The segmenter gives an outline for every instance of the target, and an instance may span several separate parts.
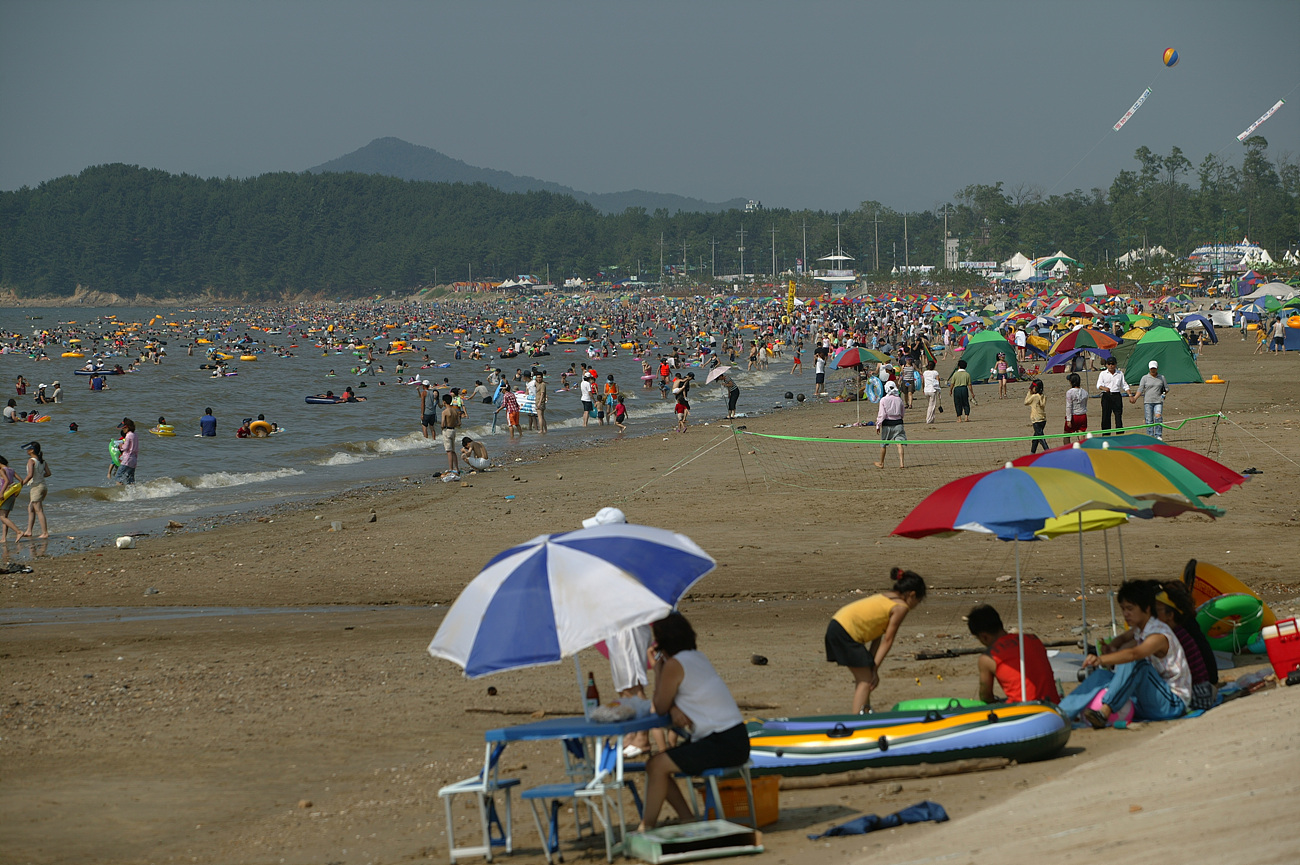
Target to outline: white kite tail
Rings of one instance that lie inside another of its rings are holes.
[[[1238,142],[1243,141],[1248,137],[1260,126],[1265,122],[1285,104],[1285,100],[1279,99],[1273,106],[1253,123],[1244,131],[1237,136]]]
[[[1113,127],[1114,131],[1118,132],[1139,109],[1151,94],[1151,88],[1147,87],[1144,91],[1131,107],[1120,119]]]

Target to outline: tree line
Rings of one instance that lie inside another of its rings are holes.
[[[608,216],[568,196],[545,192],[507,193],[482,185],[412,182],[378,175],[275,173],[244,179],[208,179],[119,164],[106,165],[0,195],[0,286],[26,297],[71,295],[78,285],[127,296],[192,297],[207,291],[227,299],[270,300],[301,293],[344,298],[408,292],[418,287],[525,274],[612,279],[634,276],[657,282],[661,260],[668,279],[701,282],[740,271],[743,244],[744,272],[770,278],[775,247],[776,272],[792,271],[805,253],[811,267],[840,244],[859,272],[886,271],[905,265],[942,265],[944,232],[959,241],[960,259],[1001,261],[1018,251],[1032,257],[1062,250],[1086,264],[1097,266],[1131,249],[1158,245],[1183,258],[1197,245],[1252,238],[1277,256],[1300,241],[1300,164],[1288,156],[1272,159],[1263,136],[1247,139],[1240,167],[1213,153],[1194,166],[1176,146],[1165,156],[1143,147],[1135,152],[1136,169],[1120,171],[1108,188],[1046,196],[1029,185],[973,184],[929,211],[903,212],[871,200],[845,212],[774,209],[712,213],[629,210]]]

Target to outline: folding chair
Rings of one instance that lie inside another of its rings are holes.
[[[504,847],[507,854],[513,853],[511,789],[521,782],[517,779],[503,779],[498,776],[498,762],[506,743],[501,743],[493,747],[489,744],[485,749],[485,768],[478,775],[443,787],[438,794],[444,801],[450,861],[454,865],[459,857],[484,855],[488,863],[493,861],[493,847]],[[458,794],[476,795],[482,830],[482,845],[457,847],[454,838],[454,825],[451,800]],[[505,821],[503,826],[496,808],[495,795],[497,791],[504,791]]]
[[[610,793],[616,797],[617,816],[620,824],[620,844],[627,833],[621,793],[624,782],[618,770],[621,746],[619,738],[601,744],[593,778],[585,782],[573,782],[542,785],[523,791],[520,799],[529,801],[538,835],[542,842],[544,855],[548,863],[553,863],[559,850],[558,813],[563,801],[570,800],[574,803],[575,819],[578,823],[578,837],[581,838],[584,826],[577,817],[580,803],[588,805],[590,817],[600,821],[605,837],[605,849],[607,861],[612,863],[614,843],[610,806]],[[549,811],[547,828],[543,828],[542,811]],[[588,822],[587,826],[594,832],[594,825]]]

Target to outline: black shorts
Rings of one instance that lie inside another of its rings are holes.
[[[591,401],[580,401],[584,412],[589,414],[594,407],[594,403]]]
[[[742,723],[698,740],[694,740],[670,749],[666,753],[671,757],[682,773],[694,776],[707,769],[729,768],[742,766],[749,758],[750,751],[747,727]]]
[[[827,628],[825,638],[826,660],[850,668],[875,668],[874,657],[868,647],[853,639],[839,622],[832,619]]]
[[[422,416],[422,426],[435,427],[438,425],[438,418],[436,414],[426,414]]]
[[[825,380],[825,373],[823,372],[821,373],[816,373],[815,384],[823,384]]]

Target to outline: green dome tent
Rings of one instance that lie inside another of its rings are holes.
[[[1125,366],[1126,378],[1130,384],[1136,384],[1147,371],[1149,362],[1155,360],[1159,365],[1159,371],[1170,384],[1203,383],[1203,379],[1187,345],[1177,331],[1170,327],[1154,327],[1135,344]]]
[[[966,347],[961,356],[967,363],[967,370],[975,382],[986,382],[994,379],[991,370],[996,362],[998,352],[1004,353],[1009,372],[1017,381],[1024,378],[1016,358],[1015,348],[998,331],[984,330],[970,336]]]

